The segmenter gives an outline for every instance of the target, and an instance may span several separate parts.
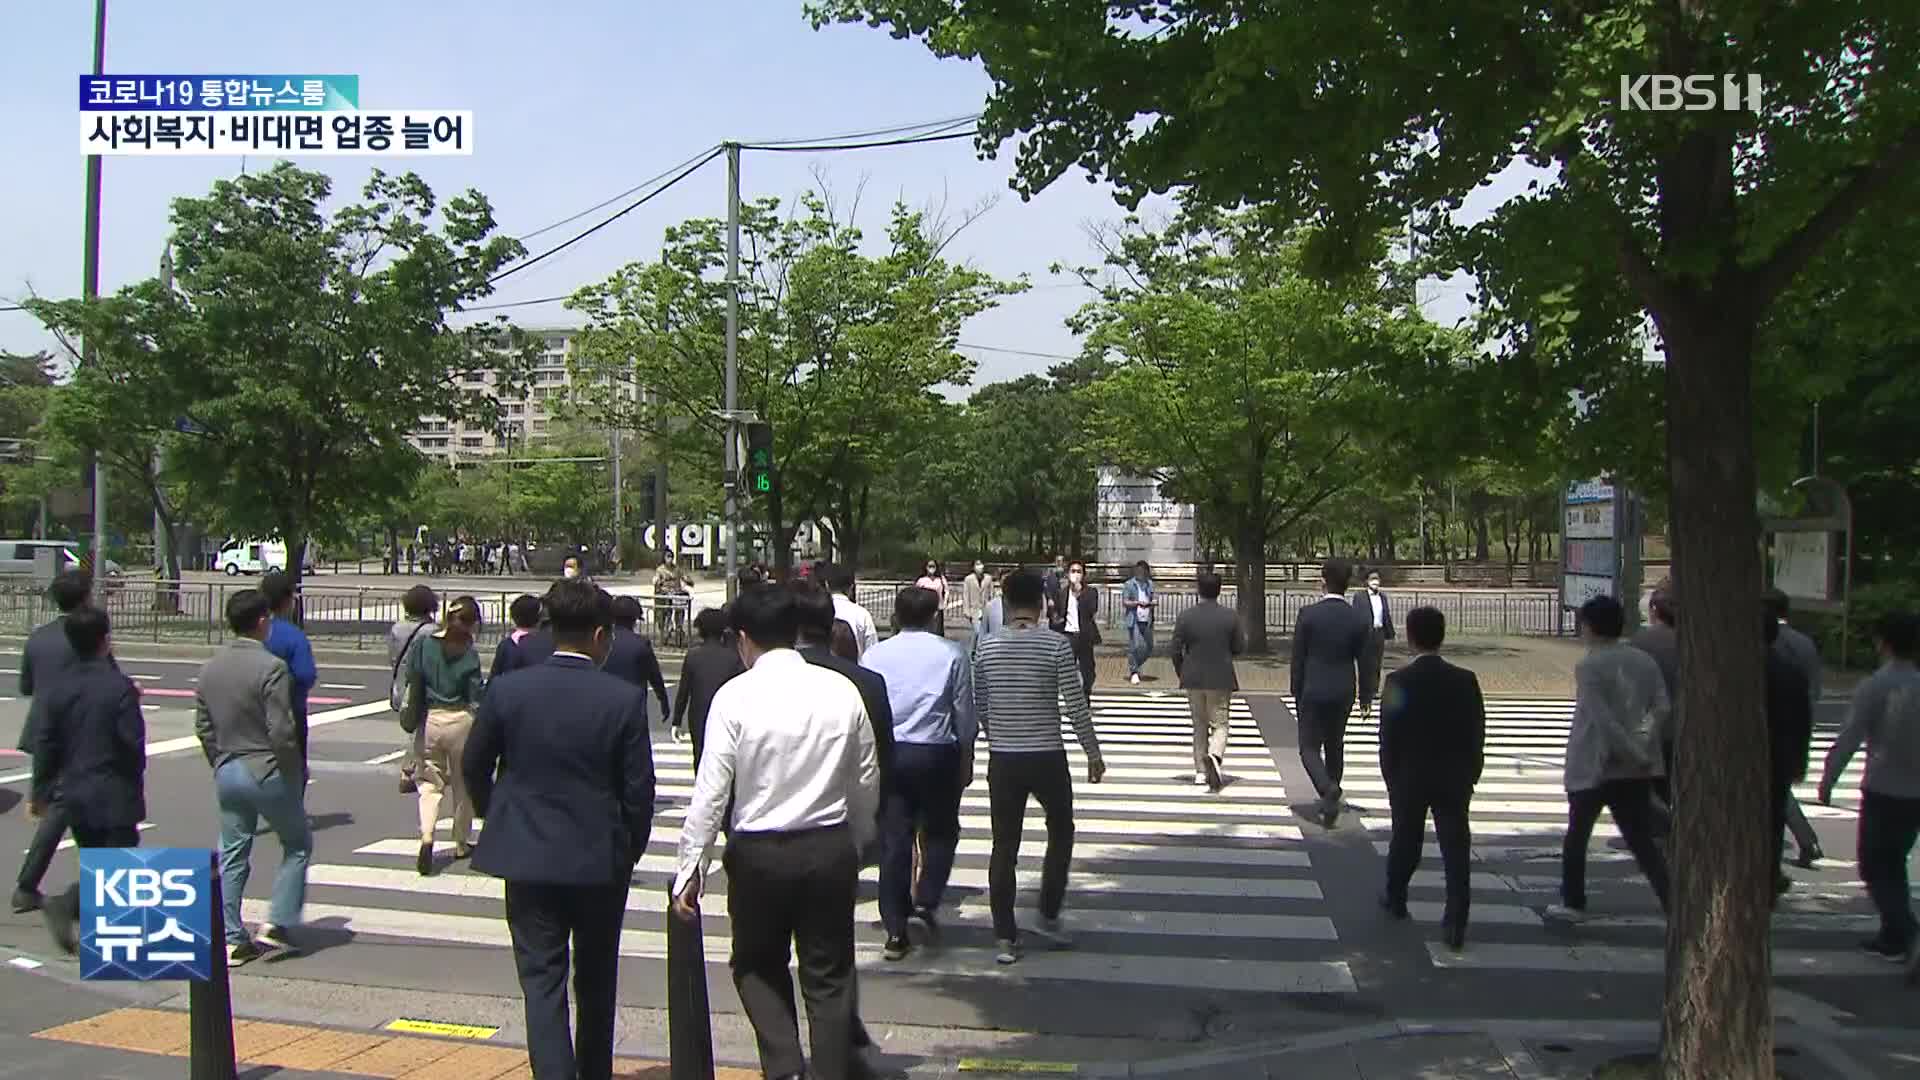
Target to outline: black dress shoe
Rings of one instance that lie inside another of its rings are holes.
[[[44,904],[44,896],[36,890],[17,888],[13,892],[11,900],[13,914],[25,914],[41,909]]]
[[[1463,949],[1466,933],[1466,928],[1464,922],[1450,922],[1443,925],[1443,941],[1450,950],[1457,951]]]
[[[1390,917],[1396,920],[1405,920],[1410,918],[1410,913],[1404,901],[1397,901],[1383,893],[1378,899],[1379,906]]]

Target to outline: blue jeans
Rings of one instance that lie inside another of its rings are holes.
[[[273,886],[269,922],[278,927],[299,926],[313,844],[304,807],[304,785],[289,784],[283,773],[277,771],[258,781],[244,761],[229,761],[218,769],[215,776],[221,822],[220,853],[226,939],[233,945],[250,939],[242,916],[242,898],[250,876],[253,839],[260,818],[264,817],[282,845],[283,855]]]
[[[1129,675],[1138,674],[1153,651],[1153,624],[1149,622],[1129,622],[1128,627],[1128,654]]]

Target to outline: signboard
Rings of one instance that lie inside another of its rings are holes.
[[[1777,532],[1773,538],[1774,585],[1793,599],[1825,601],[1832,599],[1833,562],[1831,552],[1833,535],[1823,531]]]
[[[1098,469],[1096,484],[1096,558],[1102,563],[1125,564],[1144,559],[1149,562],[1193,562],[1196,550],[1194,506],[1165,499],[1156,480],[1133,476],[1111,466]]]
[[[212,852],[202,849],[85,848],[80,850],[80,964],[82,979],[146,981],[171,980],[207,981],[212,978],[214,951],[225,944],[214,940]]]
[[[1570,484],[1563,494],[1562,565],[1561,605],[1567,610],[1576,609],[1595,596],[1615,594],[1619,565],[1617,505],[1614,487],[1602,479]]]

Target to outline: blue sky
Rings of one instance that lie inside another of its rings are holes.
[[[107,34],[108,73],[338,73],[359,75],[361,107],[472,109],[476,154],[455,159],[295,158],[336,178],[336,192],[356,192],[373,166],[418,172],[443,196],[472,186],[487,194],[506,233],[531,231],[603,200],[724,139],[807,138],[965,114],[979,109],[990,85],[977,66],[934,59],[921,47],[860,26],[811,31],[796,0],[721,0],[643,4],[588,0],[546,6],[473,0],[459,5],[337,2],[324,8],[187,0],[110,0]],[[970,141],[855,153],[746,155],[743,193],[790,198],[810,186],[819,167],[837,189],[867,185],[860,223],[876,237],[896,196],[917,207],[943,198],[956,210],[995,193],[1001,202],[948,249],[954,255],[999,275],[1031,274],[1037,288],[972,321],[963,341],[1038,353],[1072,353],[1075,341],[1061,323],[1084,295],[1046,273],[1050,263],[1092,261],[1084,226],[1123,215],[1107,188],[1076,172],[1026,204],[1006,188],[1008,161],[978,161]],[[76,76],[90,67],[92,4],[63,0],[13,6],[0,47],[0,115],[7,117],[7,164],[0,181],[0,298],[75,295],[80,286],[84,174],[76,115]],[[238,158],[109,157],[103,175],[102,290],[109,291],[152,274],[165,244],[168,203],[239,171]],[[656,255],[663,227],[684,219],[724,214],[724,169],[719,162],[579,245],[502,283],[496,302],[565,294],[627,262]],[[979,363],[976,385],[1046,368],[1051,359],[969,349]],[[0,349],[51,348],[49,336],[24,312],[0,312]],[[1460,290],[1434,288],[1428,314],[1449,322],[1461,311]],[[514,310],[523,326],[565,324],[569,314],[554,305]],[[571,226],[532,241],[536,251],[571,234]]]

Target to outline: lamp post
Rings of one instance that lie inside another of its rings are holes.
[[[87,156],[83,261],[83,296],[89,300],[97,298],[99,290],[99,259],[102,174],[102,156],[93,154]],[[93,495],[93,571],[96,576],[104,572],[106,564],[106,508],[105,473],[99,455],[94,453],[92,465]],[[107,0],[96,0],[92,73],[96,76],[103,75]],[[83,362],[91,362],[94,351],[93,342],[88,340],[83,343]]]

